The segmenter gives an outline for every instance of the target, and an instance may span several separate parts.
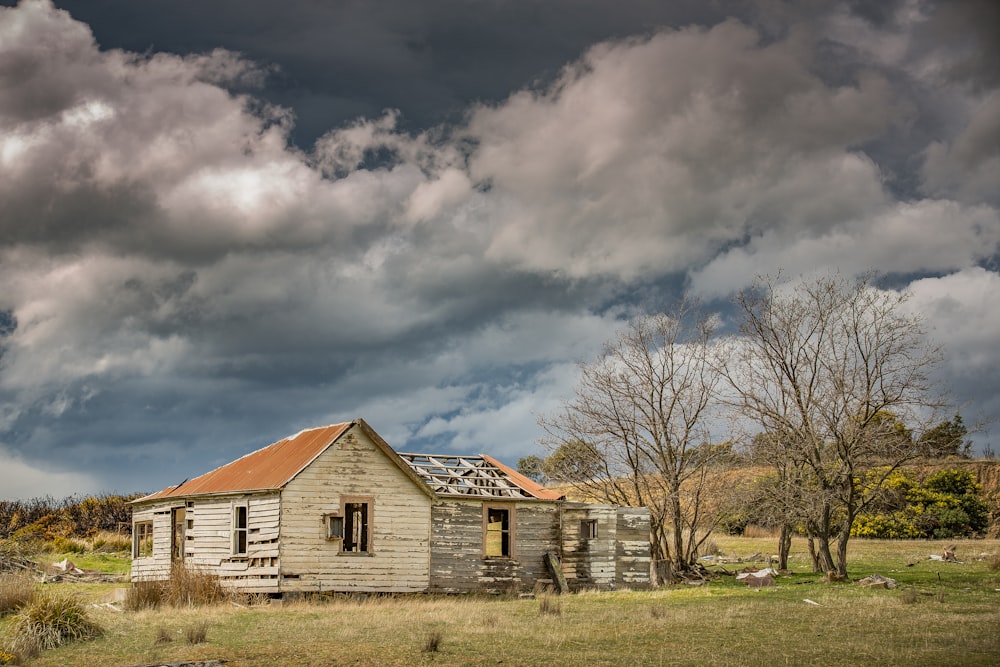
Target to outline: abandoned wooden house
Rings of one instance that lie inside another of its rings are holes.
[[[166,579],[176,562],[218,575],[225,585],[245,591],[276,594],[335,591],[378,592],[452,592],[530,590],[541,583],[564,580],[568,589],[642,587],[649,585],[649,510],[569,501],[488,456],[437,456],[397,453],[361,419],[352,422],[305,430],[198,477],[134,501],[132,581]]]

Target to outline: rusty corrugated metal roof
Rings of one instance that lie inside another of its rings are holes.
[[[339,424],[305,430],[242,457],[205,474],[137,500],[136,502],[158,499],[221,493],[282,488],[333,442],[356,422],[347,422]]]

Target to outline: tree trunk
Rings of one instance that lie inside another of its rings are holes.
[[[792,541],[792,527],[786,524],[782,524],[778,542],[779,569],[784,570],[788,570],[788,559]]]
[[[853,522],[847,522],[846,526],[840,533],[838,537],[837,556],[837,571],[839,575],[847,577],[847,555],[848,543],[850,536],[850,527]]]
[[[674,570],[678,570],[682,571],[688,569],[689,563],[685,562],[684,536],[683,531],[683,517],[681,505],[678,495],[674,494],[671,499],[671,512],[674,562],[673,563]]]
[[[819,571],[826,572],[837,570],[830,548],[830,539],[828,535],[819,534],[816,538],[818,546],[817,552]]]
[[[810,532],[807,541],[809,553],[811,560],[813,572],[821,572],[819,561],[819,557],[816,548],[814,536]]]

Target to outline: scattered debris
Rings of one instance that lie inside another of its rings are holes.
[[[774,578],[778,573],[775,569],[768,567],[755,571],[746,571],[736,575],[736,579],[743,582],[750,588],[758,590],[764,587],[774,587]]]
[[[896,580],[878,574],[874,574],[858,581],[856,583],[864,587],[870,588],[891,589],[895,588],[897,584]]]
[[[743,580],[749,588],[760,591],[759,590],[764,587],[773,587],[775,584],[772,576],[768,575],[761,577],[756,576],[751,574],[745,577]]]
[[[818,606],[824,606],[810,599],[803,599],[803,602],[811,605]]]
[[[61,561],[50,564],[42,575],[42,583],[72,582],[105,583],[120,582],[125,578],[121,575],[114,575],[97,570],[81,569],[67,558]]]
[[[751,577],[761,578],[767,576],[774,576],[779,575],[777,571],[770,567],[769,567],[754,571],[746,570],[736,575],[736,579],[740,580]]]

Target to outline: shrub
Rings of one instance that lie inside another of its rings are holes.
[[[561,607],[558,601],[546,594],[539,599],[539,613],[543,615],[561,615]]]
[[[81,554],[87,551],[87,544],[82,540],[71,537],[58,536],[53,539],[46,545],[46,549],[54,554],[67,553]]]
[[[230,596],[215,575],[181,564],[176,564],[172,567],[170,578],[165,587],[164,600],[174,607],[187,606],[196,606],[213,604],[227,600]]]
[[[199,644],[207,641],[207,629],[208,625],[206,621],[202,621],[187,629],[186,634],[186,639],[189,644]]]
[[[980,488],[969,471],[954,469],[942,469],[930,475],[920,485],[901,471],[894,471],[889,477],[879,500],[869,513],[858,516],[852,528],[852,536],[895,539],[904,538],[933,538],[942,539],[973,535],[981,532],[988,526],[989,518],[988,506],[979,496]]]
[[[156,609],[161,605],[164,595],[165,582],[140,580],[141,581],[134,581],[127,591],[123,605],[126,610],[133,611],[139,611],[145,609]]]
[[[100,531],[93,535],[90,540],[92,550],[107,553],[130,552],[132,544],[131,536],[108,531]]]
[[[47,592],[36,596],[15,615],[10,627],[12,638],[11,647],[15,653],[21,656],[33,657],[43,650],[55,648],[70,640],[83,640],[99,636],[103,630],[88,617],[85,608],[79,599],[71,594],[59,592]]]
[[[443,637],[440,631],[433,631],[427,638],[422,649],[423,652],[432,653],[439,651],[440,645]]]
[[[25,573],[6,573],[0,575],[0,616],[13,612],[31,601],[35,592],[34,582],[31,576]]]

